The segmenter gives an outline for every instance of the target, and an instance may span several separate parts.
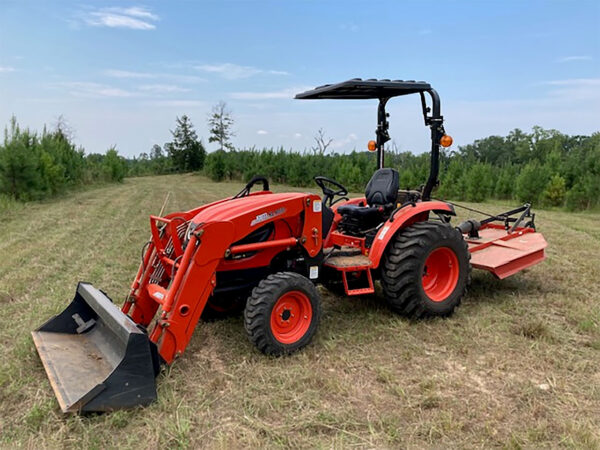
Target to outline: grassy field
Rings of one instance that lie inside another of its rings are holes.
[[[89,280],[116,299],[122,300],[137,269],[141,248],[149,233],[148,214],[157,214],[167,191],[173,192],[166,211],[186,209],[239,191],[239,183],[213,183],[195,175],[129,179],[124,183],[73,194],[59,200],[30,204],[1,215],[0,256],[0,448],[192,448],[291,447],[310,448],[485,447],[530,448],[549,447],[600,448],[600,282],[598,276],[600,245],[600,214],[538,211],[537,224],[549,242],[547,262],[501,282],[486,273],[475,272],[469,294],[453,318],[413,322],[390,312],[381,298],[338,298],[321,288],[325,313],[315,341],[301,353],[285,358],[268,358],[259,353],[246,338],[241,318],[200,324],[185,355],[158,377],[159,401],[144,409],[83,417],[62,416],[32,342],[29,332],[65,307],[72,298],[78,280]],[[494,212],[511,205],[475,205]]]

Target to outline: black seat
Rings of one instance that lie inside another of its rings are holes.
[[[395,169],[387,168],[383,168],[378,170],[374,173],[366,187],[365,194],[367,205],[342,205],[338,207],[337,212],[344,217],[340,226],[353,234],[360,230],[366,230],[376,226],[383,221],[386,216],[395,206],[398,194],[399,184],[399,174]]]
[[[366,186],[365,195],[368,206],[360,205],[343,205],[337,208],[337,212],[343,215],[348,213],[365,214],[370,214],[365,210],[369,209],[378,210],[378,207],[387,207],[395,204],[397,198],[399,186],[399,174],[395,169],[389,168],[382,168],[375,172]]]

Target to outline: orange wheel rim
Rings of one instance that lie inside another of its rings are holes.
[[[443,302],[452,294],[458,282],[460,270],[457,256],[454,251],[447,247],[439,247],[431,252],[427,258],[424,265],[422,279],[422,286],[427,296],[434,302]]]
[[[276,340],[284,344],[292,344],[298,341],[305,335],[309,328],[312,321],[312,307],[309,299],[307,295],[301,291],[296,290],[287,292],[278,299],[271,312],[271,330],[273,335]]]

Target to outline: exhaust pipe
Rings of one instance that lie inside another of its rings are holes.
[[[155,344],[150,341],[146,332],[140,328],[112,302],[108,296],[88,283],[80,282],[77,287],[74,299],[64,311],[48,321],[32,333],[34,343],[63,413],[101,412],[130,408],[141,405],[148,405],[156,399],[156,389],[155,378],[159,370],[159,358]]]

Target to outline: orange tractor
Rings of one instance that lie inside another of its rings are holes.
[[[74,299],[66,309],[31,334],[63,412],[107,411],[148,404],[156,398],[155,378],[161,363],[170,364],[183,354],[201,317],[222,314],[243,309],[245,327],[250,340],[266,355],[289,354],[307,345],[317,330],[321,313],[320,296],[314,284],[337,285],[349,296],[374,294],[374,282],[379,279],[385,299],[393,310],[410,317],[449,316],[459,304],[469,282],[471,267],[489,271],[501,279],[544,260],[545,241],[536,231],[529,204],[481,221],[469,220],[455,227],[449,221],[456,214],[451,203],[430,199],[438,180],[440,145],[449,145],[452,139],[445,134],[438,93],[426,82],[353,79],[342,83],[327,85],[296,95],[297,99],[379,99],[376,139],[368,146],[377,152],[377,169],[366,187],[364,197],[347,199],[348,190],[334,179],[315,177],[323,196],[307,193],[272,193],[265,177],[255,177],[239,194],[183,212],[175,212],[162,217],[150,216],[151,238],[144,244],[142,261],[122,308],[117,307],[106,294],[88,283],[79,282]],[[397,170],[384,167],[384,143],[389,140],[386,104],[391,97],[419,94],[425,123],[431,130],[431,169],[425,185],[416,190],[400,190]],[[256,184],[262,185],[262,190],[250,192]]]

